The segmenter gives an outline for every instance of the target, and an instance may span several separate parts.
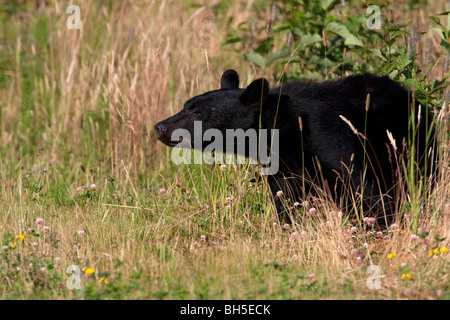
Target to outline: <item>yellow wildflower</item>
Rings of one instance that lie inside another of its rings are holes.
[[[434,249],[433,253],[435,254],[439,254],[439,250],[438,249]]]
[[[431,249],[429,252],[429,256],[433,256],[433,251]]]
[[[391,259],[396,256],[396,253],[389,253],[387,256],[388,259]]]
[[[16,234],[16,238],[22,240],[24,239],[24,235],[22,234],[18,234],[20,233]]]
[[[440,249],[440,252],[442,253],[446,253],[450,250],[446,247],[444,247]]]
[[[18,244],[15,242],[13,244],[12,242],[12,247],[14,247]]]
[[[405,275],[405,273],[401,275],[401,279],[404,280],[406,278],[410,279],[412,277],[411,274],[407,273]]]
[[[85,268],[85,273],[89,275],[94,273],[96,271],[92,268]]]
[[[104,282],[106,284],[110,283],[109,282],[107,278],[105,278],[101,277],[98,282],[100,283]]]

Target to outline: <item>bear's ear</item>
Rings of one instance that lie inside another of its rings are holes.
[[[260,78],[253,81],[245,90],[240,97],[241,101],[246,105],[253,105],[257,104],[259,105],[264,102],[267,98],[269,90],[269,85],[268,81],[264,78]]]
[[[224,72],[221,78],[221,89],[235,89],[239,88],[239,77],[236,71],[231,69]]]

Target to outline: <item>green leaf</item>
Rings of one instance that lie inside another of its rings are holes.
[[[450,12],[447,17],[447,27],[446,25],[447,31],[450,31]]]
[[[292,53],[293,52],[289,49],[284,49],[270,55],[267,60],[267,66],[268,66],[273,62],[279,59],[285,58],[290,56]]]
[[[442,29],[440,28],[435,28],[437,27],[431,29],[434,30],[436,32],[437,32],[441,39],[445,41],[445,37]]]
[[[385,41],[386,45],[390,47],[391,46],[395,43],[396,40],[394,39],[389,39],[391,40],[387,40]]]
[[[335,0],[321,0],[320,3],[321,1],[321,5],[322,9],[326,11],[329,7],[334,1]]]
[[[440,48],[441,47],[445,50],[446,50],[449,55],[450,53],[450,45],[447,41],[443,40],[442,40],[440,44]]]
[[[301,50],[305,49],[308,45],[322,41],[322,37],[318,34],[312,34],[314,35],[308,34],[304,35],[302,35],[300,39],[300,50]]]
[[[408,57],[404,54],[403,54],[398,57],[396,62],[397,64],[397,68],[399,69],[403,69],[412,62],[412,60],[407,58]]]
[[[290,30],[291,26],[289,25],[283,25],[281,26],[274,26],[271,31],[271,33],[278,33],[286,30]]]
[[[235,37],[233,38],[229,38],[220,44],[222,45],[220,46],[224,46],[228,44],[231,44],[239,42],[243,42],[243,39],[239,37]]]
[[[243,56],[245,60],[246,60],[259,66],[263,68],[266,68],[266,61],[264,57],[257,53],[248,53]]]
[[[441,26],[441,24],[439,18],[433,16],[429,16],[428,18],[433,21],[437,24]]]
[[[387,62],[387,60],[379,49],[373,48],[374,49],[370,48],[369,47],[369,51],[371,51],[373,53],[378,57],[384,61]]]
[[[447,237],[439,238],[439,236],[437,235],[434,236],[436,242],[441,242],[445,240],[446,238]]]
[[[404,34],[408,34],[408,32],[402,30],[398,30],[393,32],[392,31],[391,38],[392,39],[394,39]]]
[[[346,26],[341,23],[337,22],[331,22],[326,26],[326,30],[330,31],[339,35],[343,38],[345,39],[345,44],[348,45],[360,46],[364,46],[362,42],[354,35],[348,30]]]
[[[389,75],[389,76],[391,79],[395,79],[397,77],[398,73],[398,69],[396,69],[392,71]]]
[[[415,88],[419,88],[420,87],[420,83],[418,79],[414,79],[410,78],[405,80],[401,83],[405,86],[409,88],[413,88],[412,87],[414,81],[414,86]]]

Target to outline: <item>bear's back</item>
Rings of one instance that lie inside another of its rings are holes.
[[[271,90],[272,94],[279,94],[281,89],[282,95],[288,96],[293,103],[297,100],[305,101],[310,100],[327,103],[332,102],[339,105],[341,103],[356,105],[359,109],[361,106],[361,101],[365,103],[368,93],[372,102],[370,106],[370,111],[374,112],[378,111],[383,112],[392,111],[392,106],[402,107],[403,111],[407,109],[408,91],[387,76],[381,77],[369,74],[361,74],[359,75],[354,75],[341,79],[322,82],[302,81],[292,82]],[[389,110],[383,108],[388,104]]]

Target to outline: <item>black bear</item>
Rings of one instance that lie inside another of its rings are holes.
[[[270,90],[268,80],[262,78],[255,80],[245,89],[239,89],[239,75],[233,70],[228,70],[221,77],[221,88],[195,97],[186,102],[181,112],[155,125],[157,138],[169,146],[175,146],[181,139],[174,139],[172,135],[176,129],[185,129],[194,137],[214,128],[225,134],[228,129],[253,130],[258,133],[262,129],[278,129],[278,170],[267,177],[279,217],[288,220],[287,214],[295,202],[301,202],[307,195],[321,193],[332,198],[342,210],[351,213],[363,209],[365,215],[375,217],[381,226],[391,222],[395,210],[395,201],[398,197],[399,190],[406,190],[401,184],[401,157],[406,154],[406,149],[414,140],[417,165],[422,169],[430,163],[430,153],[427,146],[427,135],[431,130],[431,117],[425,109],[411,102],[411,96],[406,89],[387,77],[380,77],[368,74],[355,75],[342,79],[319,83],[311,82],[292,82]],[[196,120],[202,123],[201,132],[194,130]],[[205,149],[206,143],[204,142],[195,148]],[[355,193],[363,200],[356,201]],[[244,153],[248,155],[248,144]],[[231,142],[224,140],[224,145]]]

